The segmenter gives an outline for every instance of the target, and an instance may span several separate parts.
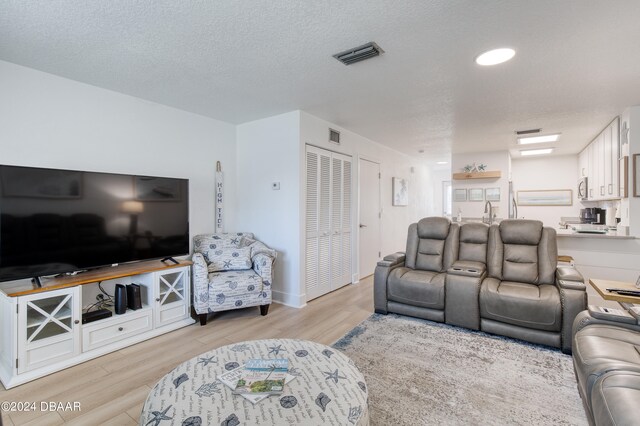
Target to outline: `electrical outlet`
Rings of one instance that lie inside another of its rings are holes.
[[[272,189],[275,190],[280,190],[280,182],[273,182],[272,185]]]
[[[104,300],[104,296],[103,294],[100,294],[96,295],[96,300],[98,301],[102,301]]]

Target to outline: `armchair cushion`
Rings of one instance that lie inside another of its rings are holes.
[[[239,271],[210,273],[208,278],[209,280],[209,294],[210,300],[215,301],[214,305],[222,305],[230,299],[242,299],[244,296],[253,298],[258,297],[267,297],[262,295],[264,287],[261,278],[252,269]],[[234,306],[242,306],[237,304]]]
[[[251,251],[250,247],[243,247],[239,248],[222,248],[214,250],[214,256],[209,257],[208,272],[243,270],[251,269],[252,265],[251,255]]]
[[[540,285],[506,281],[502,281],[492,278],[488,278],[483,281],[480,292],[480,301],[481,317],[513,325],[547,331],[560,331],[562,324],[561,302],[559,292],[555,285]]]
[[[446,274],[430,271],[415,270],[404,267],[397,267],[390,272],[388,279],[388,299],[392,301],[432,309],[444,310],[444,304],[445,280]]]

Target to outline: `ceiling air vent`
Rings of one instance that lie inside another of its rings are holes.
[[[515,133],[518,135],[525,135],[539,133],[541,130],[541,128],[536,128],[538,129],[533,129],[517,131]]]
[[[340,144],[340,132],[333,129],[329,128],[329,142],[335,143],[336,144]]]
[[[350,49],[344,51],[332,56],[344,64],[348,65],[368,59],[377,56],[385,52],[374,42],[369,42],[367,44]]]

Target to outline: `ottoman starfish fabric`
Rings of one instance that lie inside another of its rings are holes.
[[[363,375],[349,358],[337,350],[324,345],[308,341],[288,339],[269,339],[243,342],[222,347],[196,357],[180,365],[163,377],[152,389],[144,405],[139,421],[139,425],[160,426],[178,425],[183,426],[218,425],[228,426],[262,424],[283,425],[299,424],[310,425],[369,425],[369,419],[367,387]],[[272,395],[254,405],[240,395],[233,395],[232,390],[217,379],[219,375],[243,365],[248,359],[285,358],[289,360],[289,374],[296,377],[286,384],[282,395]]]

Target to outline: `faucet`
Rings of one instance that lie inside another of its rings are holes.
[[[489,218],[487,223],[490,225],[491,225],[493,220],[492,213],[492,205],[490,201],[486,201],[484,208],[484,212],[485,214],[487,213],[489,214]]]

